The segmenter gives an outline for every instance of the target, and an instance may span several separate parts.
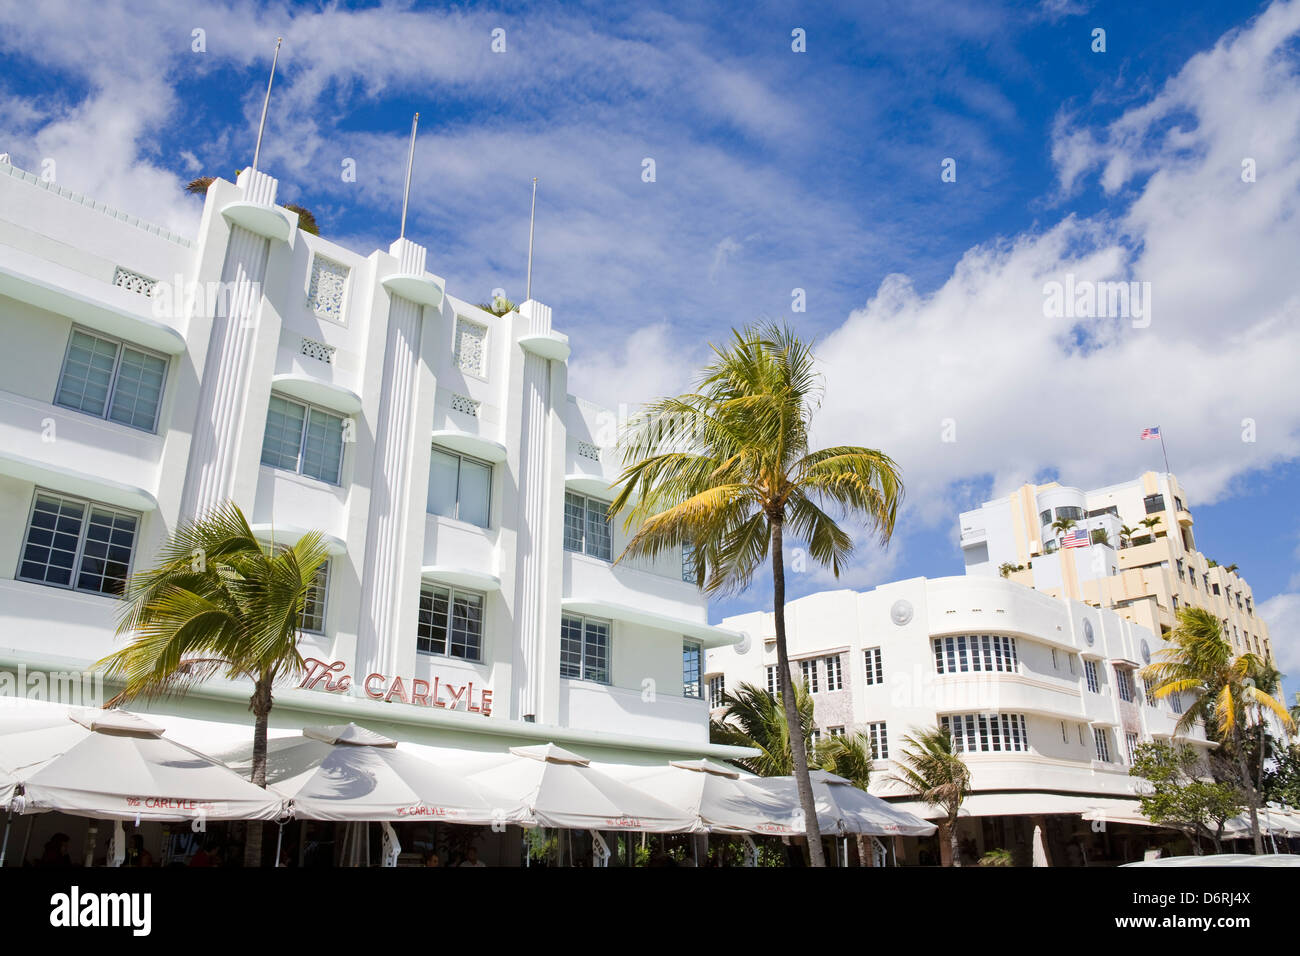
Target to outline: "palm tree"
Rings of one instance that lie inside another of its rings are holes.
[[[750,772],[762,776],[787,776],[793,774],[793,758],[790,747],[789,724],[780,692],[775,698],[764,689],[748,683],[741,683],[735,694],[723,692],[724,711],[710,723],[710,739],[712,743],[753,748],[761,751],[757,757],[737,759],[735,763]],[[806,683],[794,684],[803,740],[802,752],[807,753],[811,750],[814,705]]]
[[[1206,609],[1187,607],[1177,611],[1177,625],[1168,636],[1173,645],[1156,652],[1161,659],[1142,669],[1142,676],[1152,684],[1154,696],[1163,699],[1172,694],[1190,691],[1197,695],[1194,704],[1186,709],[1176,724],[1176,732],[1185,734],[1201,719],[1222,744],[1229,744],[1236,762],[1249,807],[1256,855],[1264,852],[1258,820],[1259,792],[1248,767],[1244,745],[1245,724],[1248,711],[1275,713],[1289,730],[1294,725],[1286,707],[1259,687],[1257,681],[1264,664],[1255,654],[1247,653],[1233,658],[1232,649],[1222,635],[1219,619]]]
[[[873,764],[871,741],[866,734],[859,732],[852,735],[831,736],[817,745],[815,752],[815,758],[821,769],[845,778],[854,786],[868,792]],[[866,865],[865,861],[870,858],[870,838],[865,834],[856,834],[856,840],[860,865]]]
[[[857,445],[809,450],[809,424],[820,402],[821,384],[810,348],[786,327],[768,326],[735,331],[729,348],[714,347],[715,361],[704,371],[697,392],[655,402],[633,422],[621,441],[627,466],[618,481],[622,488],[609,513],[626,510],[626,528],[638,528],[623,554],[650,556],[685,546],[693,547],[697,585],[710,593],[742,591],[770,554],[779,679],[788,722],[793,728],[800,720],[791,683],[785,621],[784,538],[787,528],[805,544],[809,557],[838,574],[853,552],[853,540],[822,507],[826,504],[866,525],[886,544],[892,533],[903,492],[898,466],[881,451]],[[805,753],[795,747],[793,770],[805,815],[812,865],[825,866]]]
[[[293,204],[285,204],[285,209],[298,215],[299,221],[299,228],[303,231],[313,235],[319,235],[319,228],[314,214],[309,210],[299,205]],[[186,187],[186,192],[190,194],[204,196],[216,177],[204,176],[191,181]],[[236,176],[240,171],[236,171]]]
[[[255,717],[251,781],[265,788],[268,720],[273,704],[272,690],[277,681],[301,674],[304,664],[297,645],[304,600],[316,574],[328,556],[320,532],[310,532],[289,548],[268,547],[257,540],[241,510],[231,502],[190,523],[180,525],[161,549],[157,566],[131,578],[117,631],[131,642],[97,663],[108,678],[121,680],[124,688],[109,703],[181,693],[215,675],[253,681],[249,707]],[[262,827],[250,823],[245,848],[245,866],[260,866]]]
[[[936,727],[903,738],[905,746],[897,762],[897,771],[891,778],[902,784],[920,800],[943,811],[946,816],[940,826],[940,840],[947,833],[951,866],[961,867],[957,828],[958,817],[961,805],[970,792],[970,770],[956,751],[948,728]]]
[[[1142,519],[1139,523],[1148,530],[1148,535],[1153,542],[1155,535],[1154,530],[1160,523],[1161,519],[1158,515]]]
[[[504,316],[517,309],[516,303],[504,296],[495,296],[491,303],[480,303],[476,306],[485,311],[498,316]]]
[[[1127,547],[1133,535],[1137,534],[1137,529],[1125,524],[1119,530],[1122,546]]]
[[[1255,784],[1258,792],[1262,793],[1266,752],[1270,738],[1266,730],[1268,708],[1255,701],[1249,706],[1250,714],[1257,727],[1257,760]],[[1254,686],[1265,695],[1280,702],[1284,708],[1286,703],[1278,696],[1281,690],[1281,682],[1283,675],[1271,662],[1261,657],[1259,665],[1253,676]],[[1287,716],[1295,723],[1291,712],[1287,709]]]

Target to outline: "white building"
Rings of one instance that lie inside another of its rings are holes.
[[[997,847],[1027,852],[1034,824],[1042,826],[1055,863],[1133,855],[1136,844],[1151,835],[1133,826],[1097,833],[1081,816],[1094,810],[1131,813],[1136,804],[1129,766],[1137,743],[1173,736],[1181,700],[1155,701],[1137,675],[1159,641],[1149,631],[1111,611],[1052,597],[998,576],[900,580],[866,592],[828,591],[790,601],[785,609],[793,678],[807,682],[814,701],[816,738],[861,732],[871,740],[875,758],[871,792],[896,799],[903,791],[888,779],[907,734],[946,724],[972,772],[973,795],[966,800],[960,832],[977,853]],[[754,635],[752,642],[710,650],[706,674],[712,706],[719,706],[723,689],[734,693],[742,681],[776,691],[777,667],[773,614],[759,611],[726,619],[723,626]],[[934,809],[902,799],[903,806],[924,816],[935,816]]]
[[[614,566],[626,535],[604,512],[619,464],[612,459],[615,417],[567,393],[568,338],[553,328],[550,308],[533,300],[500,318],[446,292],[443,279],[428,270],[425,248],[405,238],[364,257],[299,229],[297,217],[276,204],[277,180],[254,170],[210,186],[197,235],[178,236],[0,163],[0,571],[0,671],[26,675],[77,674],[121,644],[114,631],[123,581],[146,566],[177,523],[233,499],[268,540],[291,541],[308,528],[325,532],[332,556],[304,615],[303,654],[317,661],[304,688],[279,688],[271,721],[275,733],[352,719],[399,738],[498,752],[511,745],[555,741],[594,758],[633,764],[738,752],[710,745],[699,677],[702,651],[740,640],[738,633],[708,625],[705,598],[683,578],[680,557]],[[156,714],[201,718],[248,733],[247,687],[213,680],[180,699],[151,705]],[[349,692],[325,689],[344,675],[352,676]]]

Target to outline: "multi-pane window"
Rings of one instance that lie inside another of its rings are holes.
[[[431,449],[430,466],[426,509],[429,513],[457,519],[481,527],[489,526],[492,473],[492,466],[484,462],[435,446]]]
[[[866,685],[883,684],[883,673],[881,647],[874,647],[864,650],[866,669]]]
[[[1157,707],[1157,700],[1155,696],[1152,682],[1144,678],[1143,683],[1145,700],[1148,706],[1153,707]]]
[[[1073,520],[1078,521],[1084,519],[1084,512],[1082,508],[1075,506],[1064,506],[1056,508],[1055,512],[1057,520]]]
[[[565,614],[562,619],[561,644],[561,677],[587,680],[608,684],[610,680],[610,624],[606,621],[597,620]]]
[[[887,729],[886,721],[868,723],[865,727],[866,736],[870,743],[871,751],[872,760],[889,760]]]
[[[770,665],[766,667],[766,677],[767,689],[770,696],[775,697],[782,690],[778,678],[778,667],[775,665]]]
[[[1136,752],[1139,738],[1137,733],[1129,732],[1125,734],[1126,749],[1129,765],[1135,764],[1136,759]]]
[[[612,540],[609,515],[609,503],[571,492],[565,492],[565,505],[564,546],[566,550],[585,554],[608,561],[612,559]]]
[[[1147,515],[1165,511],[1165,505],[1163,495],[1159,494],[1149,495],[1144,497],[1144,506]]]
[[[18,575],[23,580],[94,593],[117,595],[123,594],[128,579],[139,520],[138,515],[89,501],[37,491],[28,524]]]
[[[323,634],[325,630],[325,614],[329,575],[329,562],[325,561],[318,568],[305,594],[300,624],[301,630],[311,633]]]
[[[719,708],[725,706],[724,696],[726,692],[725,675],[718,675],[709,679],[709,696],[711,708]]]
[[[695,549],[690,543],[684,542],[682,546],[682,554],[681,575],[683,581],[693,584],[697,582],[697,568],[695,560]]]
[[[809,752],[810,754],[814,753],[821,740],[821,733],[820,729],[813,727],[809,733]]]
[[[833,655],[825,658],[825,663],[827,678],[827,691],[838,691],[843,689],[843,682],[842,661],[840,655]]]
[[[1116,683],[1119,695],[1122,701],[1131,702],[1134,700],[1134,689],[1132,676],[1130,672],[1121,668],[1116,668]]]
[[[810,692],[815,693],[819,693],[818,672],[817,663],[816,659],[800,660],[799,663],[802,679]]]
[[[121,342],[74,328],[64,360],[54,400],[55,404],[147,431],[155,431],[168,362],[162,356],[133,347]]]
[[[1173,691],[1166,696],[1174,713],[1181,715],[1184,710],[1180,691]]]
[[[320,408],[289,400],[273,394],[269,401],[261,461],[264,465],[296,472],[335,485],[340,484],[344,434],[344,418]]]
[[[1090,692],[1095,693],[1099,693],[1099,681],[1097,668],[1095,660],[1087,659],[1084,662],[1084,667],[1087,687]]]
[[[427,584],[421,587],[417,640],[417,651],[475,661],[481,660],[483,625],[483,595],[435,584]]]
[[[1061,720],[1060,725],[1063,740],[1063,744],[1064,743],[1068,744],[1069,740],[1068,739],[1066,722]]]
[[[1176,559],[1175,563],[1176,565],[1176,570],[1179,580],[1185,580],[1184,561],[1181,559]]]
[[[835,738],[845,736],[845,728],[842,724],[838,726],[832,726],[827,728],[828,737]]]
[[[1058,652],[1056,648],[1051,648],[1051,656],[1053,669],[1055,670],[1059,669],[1058,656]]]
[[[1110,762],[1111,759],[1110,754],[1108,732],[1103,728],[1094,728],[1094,739],[1097,757],[1098,760],[1104,762]]]
[[[951,733],[955,752],[1023,752],[1029,749],[1026,721],[1023,714],[964,714],[940,717],[940,725]]]
[[[702,697],[702,649],[700,644],[695,642],[683,641],[683,696],[698,699]]]
[[[1048,509],[1041,512],[1039,516],[1040,524],[1044,526],[1051,524],[1052,520],[1052,513],[1050,509]]]
[[[963,635],[933,639],[937,673],[944,674],[967,672],[1013,672],[1017,670],[1017,656],[1015,638],[998,635]]]

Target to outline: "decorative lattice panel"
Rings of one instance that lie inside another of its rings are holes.
[[[336,348],[313,339],[302,338],[300,349],[301,354],[307,357],[321,361],[327,364],[332,364]]]
[[[115,271],[113,284],[130,292],[146,296],[152,296],[158,281],[132,271],[119,267]]]
[[[455,331],[454,354],[457,367],[464,372],[478,376],[484,376],[486,371],[486,346],[487,326],[458,317],[456,323]]]
[[[474,417],[478,417],[480,406],[481,403],[462,395],[457,394],[452,397],[450,405],[452,410],[458,412]]]
[[[577,453],[580,457],[584,457],[594,461],[600,461],[600,449],[597,445],[584,441],[579,440],[577,443]]]
[[[344,320],[343,305],[349,269],[344,265],[319,255],[314,255],[312,263],[310,283],[308,293],[309,305],[317,316],[340,322]]]

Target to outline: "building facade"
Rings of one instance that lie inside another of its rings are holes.
[[[875,756],[871,792],[897,800],[910,811],[933,817],[933,808],[906,800],[890,777],[906,736],[924,728],[947,726],[972,772],[972,795],[966,801],[960,833],[979,852],[996,847],[1029,846],[1033,821],[1040,821],[1056,862],[1083,862],[1070,857],[1125,852],[1092,832],[1082,815],[1136,806],[1134,781],[1128,773],[1137,744],[1172,737],[1183,703],[1177,696],[1156,701],[1138,675],[1158,641],[1151,631],[1113,611],[1050,596],[997,575],[897,581],[866,592],[839,590],[810,595],[787,603],[786,620],[793,678],[808,685],[814,704],[815,742],[833,735],[863,733]],[[715,715],[721,715],[722,694],[746,682],[775,693],[778,667],[772,613],[758,612],[727,618],[722,625],[754,636],[748,643],[710,650],[706,678]],[[1206,745],[1199,729],[1185,739],[1201,748]]]
[[[1250,652],[1274,661],[1268,626],[1257,614],[1252,589],[1232,564],[1223,567],[1197,549],[1187,494],[1173,474],[1148,472],[1134,480],[1089,491],[1055,484],[1023,486],[1007,496],[960,515],[960,539],[967,575],[1003,576],[1046,593],[1110,609],[1158,634],[1174,625],[1178,609],[1194,605],[1209,610],[1220,619],[1224,635],[1236,653]],[[1051,525],[1062,520],[1078,522],[1075,528],[1055,531]]]
[[[683,576],[680,555],[614,564],[627,539],[620,522],[607,516],[617,424],[612,414],[567,393],[568,338],[553,328],[551,308],[532,300],[501,317],[448,293],[421,246],[406,238],[363,256],[300,229],[297,217],[276,204],[277,180],[254,169],[210,185],[197,235],[177,236],[3,163],[0,167],[0,444],[0,669],[27,675],[78,674],[122,644],[115,632],[122,588],[131,573],[147,567],[177,524],[233,500],[268,543],[290,543],[309,528],[323,532],[331,555],[306,602],[301,646],[311,668],[302,686],[277,689],[273,729],[355,720],[399,738],[485,749],[553,740],[597,758],[635,762],[735,752],[710,745],[700,677],[705,650],[740,640],[740,635],[708,624],[706,600]],[[248,728],[247,687],[215,680],[183,698],[140,707]]]

